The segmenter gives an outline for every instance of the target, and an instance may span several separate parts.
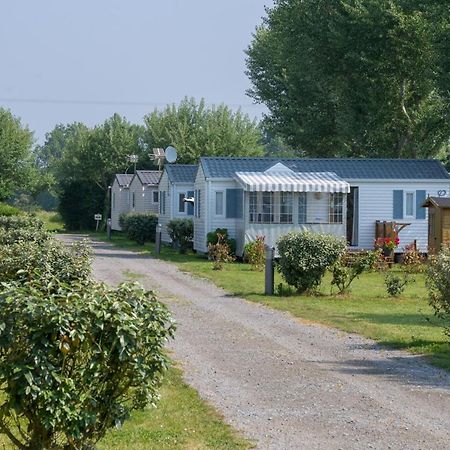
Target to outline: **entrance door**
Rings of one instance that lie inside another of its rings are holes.
[[[347,218],[346,223],[347,237],[347,241],[350,246],[357,246],[359,241],[359,187],[351,187],[350,192],[347,196]]]
[[[428,210],[428,252],[431,254],[435,254],[437,251],[438,241],[437,243],[436,228],[436,209],[432,207],[431,206]]]

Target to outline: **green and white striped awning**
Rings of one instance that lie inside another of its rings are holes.
[[[273,192],[317,192],[340,193],[350,193],[350,184],[339,177],[333,172],[304,172],[282,171],[275,171],[271,172],[267,171],[265,172],[235,172],[235,178],[245,191],[256,192],[254,191]]]

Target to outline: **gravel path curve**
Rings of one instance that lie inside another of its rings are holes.
[[[93,241],[95,255],[94,274],[99,279],[114,285],[132,276],[150,289],[155,289],[172,311],[178,323],[176,338],[170,346],[174,359],[181,363],[187,382],[197,389],[201,396],[215,405],[229,423],[255,441],[258,449],[450,449],[450,374],[426,364],[420,358],[401,351],[386,350],[370,340],[336,330],[296,320],[286,314],[231,296],[211,283],[181,272],[174,265],[114,247],[106,243]],[[67,241],[79,238],[75,236],[63,236]]]

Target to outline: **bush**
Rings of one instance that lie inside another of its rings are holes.
[[[17,447],[33,449],[91,449],[109,428],[120,425],[132,411],[154,403],[157,398],[157,388],[168,363],[162,347],[173,334],[174,328],[167,309],[150,293],[133,284],[124,284],[115,289],[109,289],[105,285],[94,283],[87,290],[82,282],[67,284],[54,279],[51,285],[36,279],[31,282],[3,284],[0,294],[0,376],[1,380],[0,429]]]
[[[405,270],[409,273],[419,273],[425,270],[424,258],[421,254],[417,249],[414,244],[409,244],[404,247],[403,259],[403,263]]]
[[[397,274],[388,274],[385,279],[386,290],[390,296],[398,296],[403,293],[406,286],[410,281],[406,275],[402,277]]]
[[[35,230],[44,230],[44,222],[35,216],[29,215],[21,215],[19,216],[0,216],[0,228],[6,231],[12,229],[17,230],[25,228],[29,228]]]
[[[340,294],[348,291],[352,282],[357,278],[365,271],[370,270],[375,265],[379,258],[379,251],[375,250],[376,251],[367,251],[355,253],[345,253],[332,268],[332,279],[331,284],[336,286],[338,289]]]
[[[127,229],[127,215],[130,213],[121,213],[118,220],[121,231],[126,233]]]
[[[230,238],[228,233],[228,229],[226,228],[217,228],[216,230],[211,232],[207,233],[207,244],[217,244],[219,240],[219,235],[222,236],[223,241],[227,243],[230,249],[231,254],[235,256],[236,250],[236,241],[234,238]]]
[[[252,268],[252,270],[261,271],[264,269],[265,263],[265,243],[264,245],[265,237],[263,236],[257,236],[256,240],[251,242],[247,243],[244,248],[244,260],[250,264]]]
[[[213,270],[222,270],[224,263],[232,262],[234,259],[233,255],[231,254],[231,250],[229,245],[224,236],[218,234],[218,242],[214,244],[208,244],[208,254],[209,258],[213,261]]]
[[[173,219],[167,223],[167,230],[173,242],[178,248],[179,252],[183,254],[192,246],[193,234],[194,232],[192,219],[182,218]]]
[[[287,283],[295,287],[298,292],[303,292],[308,290],[312,290],[318,287],[327,269],[331,267],[344,252],[346,248],[346,244],[344,240],[331,235],[319,234],[305,231],[299,233],[293,232],[279,238],[277,242],[279,257],[279,261],[277,266],[279,271]]]
[[[427,269],[427,274],[426,283],[429,293],[429,299],[430,305],[434,308],[436,315],[444,319],[446,323],[446,334],[450,337],[450,250],[447,248],[443,248],[437,256],[430,258],[430,262]]]
[[[122,221],[125,226],[121,228],[126,232],[127,237],[131,240],[136,242],[140,245],[144,245],[148,241],[155,242],[156,230],[158,222],[158,216],[152,213],[127,213]]]
[[[19,209],[15,207],[4,203],[0,203],[0,216],[15,216],[23,214],[21,213],[23,212]]]
[[[15,280],[24,282],[33,279],[47,280],[50,282],[55,278],[62,282],[70,283],[76,281],[82,281],[88,284],[90,280],[91,268],[91,249],[86,242],[82,242],[76,243],[69,247],[61,242],[49,237],[47,240],[41,242],[29,241],[21,241],[15,242],[9,245],[0,245],[0,282],[13,281]]]

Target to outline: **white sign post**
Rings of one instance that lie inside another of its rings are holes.
[[[95,214],[94,216],[94,220],[96,220],[96,231],[98,231],[100,221],[102,220],[102,214]]]

